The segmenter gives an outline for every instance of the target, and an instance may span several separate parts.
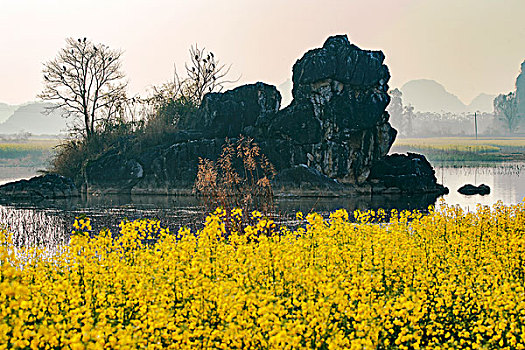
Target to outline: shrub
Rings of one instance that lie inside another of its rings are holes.
[[[218,207],[222,207],[228,212],[235,208],[242,208],[246,214],[253,209],[258,208],[265,213],[270,213],[273,209],[273,193],[271,185],[271,181],[275,175],[275,169],[252,138],[241,136],[234,144],[228,138],[223,146],[222,152],[216,162],[206,159],[199,158],[198,172],[194,187],[194,193],[199,196],[208,210]]]
[[[66,140],[59,145],[55,147],[55,156],[51,159],[49,172],[56,173],[71,178],[78,184],[82,182],[83,178],[84,165],[90,160],[95,159],[107,150],[117,148],[121,152],[128,152],[134,145],[133,124],[119,121],[111,123],[103,124],[89,139],[85,138],[71,138]]]
[[[83,163],[86,159],[85,148],[85,142],[78,139],[71,139],[66,141],[55,147],[55,154],[50,163],[50,172],[59,174],[73,179],[77,178],[81,171]]]

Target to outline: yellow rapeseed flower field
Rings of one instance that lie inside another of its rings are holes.
[[[389,223],[376,224],[376,218],[387,215],[383,212],[356,213],[356,224],[345,210],[335,211],[327,221],[317,214],[308,214],[296,230],[276,227],[274,221],[252,212],[256,224],[239,230],[241,211],[235,211],[230,219],[221,209],[209,216],[203,229],[195,233],[185,228],[171,234],[156,221],[146,220],[123,222],[118,236],[106,231],[93,234],[89,219],[78,219],[70,245],[59,248],[53,256],[35,249],[23,251],[13,249],[6,231],[0,235],[0,348],[31,349],[124,349],[143,348],[290,349],[294,348],[347,349],[525,349],[525,204],[509,206],[498,204],[491,208],[479,206],[476,212],[464,212],[456,207],[444,207],[426,214],[389,212]]]

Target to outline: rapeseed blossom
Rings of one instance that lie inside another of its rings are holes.
[[[80,218],[74,224],[74,234],[69,245],[58,250],[52,258],[33,247],[21,254],[13,249],[6,231],[0,233],[0,348],[31,349],[61,348],[88,349],[172,348],[177,349],[209,348],[224,349],[247,348],[287,349],[299,348],[342,349],[525,349],[525,207],[524,203],[510,206],[478,207],[475,212],[464,212],[458,207],[444,207],[425,216],[415,212],[390,212],[388,224],[375,224],[376,219],[388,216],[385,212],[356,212],[353,216],[343,210],[334,211],[327,220],[315,213],[296,215],[302,224],[294,231],[279,226],[258,212],[250,213],[254,223],[245,227],[238,222],[243,216],[239,209],[226,216],[221,208],[209,216],[203,229],[195,233],[184,227],[173,235],[156,220],[122,221],[118,235],[109,231],[93,232],[88,218]]]

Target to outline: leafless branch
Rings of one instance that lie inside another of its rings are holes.
[[[44,77],[44,87],[38,98],[55,103],[49,110],[60,109],[64,111],[63,116],[72,117],[82,123],[75,123],[74,131],[80,130],[86,138],[90,138],[96,131],[100,121],[111,117],[114,113],[114,109],[107,109],[110,105],[116,103],[116,100],[126,100],[125,94],[127,83],[121,69],[121,61],[122,51],[118,50],[113,50],[102,44],[94,44],[88,40],[68,38],[64,47],[53,60],[44,63],[43,73]],[[79,124],[83,126],[79,129]]]
[[[195,45],[190,48],[190,64],[185,64],[186,73],[188,77],[185,82],[186,83],[184,87],[186,95],[199,105],[205,94],[214,91],[220,92],[224,89],[224,84],[238,81],[240,77],[235,80],[225,80],[224,78],[229,74],[231,67],[220,63],[213,53],[204,48],[200,49]]]

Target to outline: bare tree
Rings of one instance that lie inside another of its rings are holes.
[[[518,106],[515,92],[512,92],[508,94],[501,94],[497,96],[494,100],[494,114],[496,118],[504,124],[509,133],[513,133],[517,126],[519,121]]]
[[[202,100],[205,94],[211,92],[221,92],[225,83],[233,83],[239,80],[226,80],[224,79],[230,70],[231,66],[226,67],[223,63],[222,65],[211,51],[207,52],[204,48],[200,49],[196,45],[191,47],[189,51],[191,60],[189,64],[185,63],[185,67],[188,78],[183,81],[183,95],[191,100],[198,105]]]
[[[153,86],[150,96],[146,98],[138,98],[143,107],[142,112],[147,125],[164,132],[168,128],[177,128],[181,120],[186,120],[195,110],[201,103],[206,93],[222,91],[227,83],[233,83],[239,80],[227,80],[224,78],[228,75],[231,66],[227,66],[220,64],[213,52],[206,51],[204,48],[200,49],[196,46],[189,49],[191,61],[185,64],[185,69],[186,73],[183,77],[179,75],[175,66],[172,80],[157,86]]]
[[[143,99],[142,101],[152,106],[154,110],[158,110],[169,101],[174,100],[183,100],[183,102],[193,102],[189,97],[185,95],[186,85],[189,84],[186,80],[180,78],[174,64],[173,80],[168,81],[164,84],[152,87],[152,91],[150,97]]]
[[[65,117],[73,117],[76,123],[73,130],[81,133],[86,139],[90,139],[96,132],[96,128],[101,121],[115,116],[119,105],[126,100],[125,92],[127,83],[121,70],[121,62],[122,50],[113,50],[102,44],[94,44],[85,38],[79,39],[67,38],[65,48],[61,49],[56,58],[45,63],[43,68],[44,80],[44,88],[38,97],[44,100],[53,102],[52,110],[61,109]]]

